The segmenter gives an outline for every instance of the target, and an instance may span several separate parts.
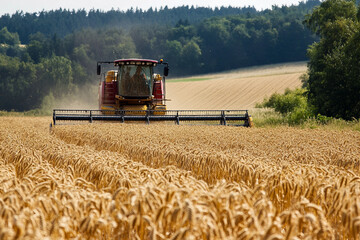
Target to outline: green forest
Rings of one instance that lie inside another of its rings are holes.
[[[307,28],[320,37],[318,41],[309,46],[307,53],[309,58],[308,65],[308,74],[302,77],[303,86],[302,89],[288,90],[282,95],[276,93],[257,106],[274,108],[276,112],[281,113],[286,121],[291,124],[300,124],[305,122],[310,119],[314,119],[321,124],[325,124],[336,119],[341,119],[359,122],[360,116],[360,7],[356,1],[343,0],[327,0],[322,2],[320,6],[316,7],[311,14],[306,15],[304,22]]]
[[[96,62],[132,57],[158,59],[162,58],[169,62],[172,76],[181,76],[222,71],[257,65],[308,60],[313,64],[313,56],[325,49],[317,50],[322,41],[321,21],[310,17],[314,10],[325,3],[318,0],[310,0],[294,6],[274,6],[270,9],[259,11],[252,7],[238,8],[227,7],[217,8],[197,8],[186,6],[174,8],[148,9],[130,9],[126,11],[113,10],[105,12],[97,10],[68,10],[62,9],[32,13],[17,12],[11,15],[6,14],[0,17],[0,110],[26,111],[39,108],[47,97],[59,98],[66,94],[70,94],[88,83],[96,82]],[[353,5],[355,13],[349,17],[358,17],[355,1],[333,0],[329,2],[346,2]],[[315,90],[309,87],[311,97]],[[310,65],[310,73],[314,70],[314,65]],[[309,83],[315,78],[310,74]]]
[[[197,8],[186,6],[174,8],[150,9],[144,11],[140,9],[131,9],[125,12],[114,10],[104,12],[97,10],[59,10],[35,13],[18,12],[12,15],[4,15],[0,17],[0,110],[26,111],[40,107],[46,96],[58,98],[90,82],[96,81],[96,61],[111,61],[116,59],[133,57],[155,59],[162,58],[169,62],[172,76],[180,76],[221,71],[254,65],[305,60],[307,46],[319,39],[303,25],[305,15],[310,13],[314,7],[321,3],[317,0],[310,0],[295,6],[274,7],[270,10],[258,11],[253,7],[239,8],[225,7],[213,9],[209,8]]]

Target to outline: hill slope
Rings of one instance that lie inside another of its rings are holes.
[[[172,100],[167,102],[168,109],[184,109],[195,110],[202,109],[206,110],[215,109],[246,109],[254,107],[257,102],[261,102],[264,98],[276,92],[281,93],[287,88],[292,89],[301,86],[301,82],[299,78],[302,74],[306,72],[306,62],[298,62],[296,63],[280,64],[249,68],[223,73],[205,75],[182,79],[170,79],[167,83],[167,98]]]

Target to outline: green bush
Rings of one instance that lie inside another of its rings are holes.
[[[317,123],[322,124],[324,125],[329,123],[329,122],[333,120],[333,118],[331,117],[329,117],[319,114],[316,116],[316,119]]]
[[[292,90],[286,89],[284,94],[282,95],[275,93],[270,96],[270,98],[264,100],[262,104],[257,104],[257,107],[261,107],[274,108],[275,111],[285,115],[292,112],[297,108],[307,108],[307,100],[305,94],[305,90],[303,89],[298,89]]]
[[[309,118],[311,115],[309,111],[306,107],[296,107],[292,112],[287,115],[287,119],[289,124],[292,125],[299,125],[305,123]]]
[[[307,100],[305,93],[306,89],[298,89],[292,90],[286,89],[284,94],[280,94],[276,93],[272,94],[269,98],[265,99],[262,104],[257,104],[256,107],[273,108],[277,112],[283,115],[286,122],[291,125],[298,125],[303,123],[311,116],[311,112],[308,107]]]
[[[285,125],[306,127],[311,129],[315,128],[336,129],[342,130],[343,129],[350,129],[360,131],[360,120],[354,118],[350,121],[332,117],[328,117],[320,114],[314,115],[315,111],[310,104],[307,103],[306,89],[299,89],[291,90],[287,89],[284,94],[280,94],[276,93],[271,95],[269,98],[265,98],[263,102],[256,104],[256,108],[268,108],[266,109],[258,109],[254,115],[253,114],[255,126],[263,127],[270,126],[278,126]]]

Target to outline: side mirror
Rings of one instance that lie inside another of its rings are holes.
[[[165,66],[164,69],[164,74],[162,75],[167,76],[168,76],[169,71],[169,67],[167,66]]]
[[[101,65],[98,64],[97,67],[97,75],[100,75],[101,73]]]

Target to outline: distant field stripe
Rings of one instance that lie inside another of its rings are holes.
[[[211,80],[216,78],[181,78],[179,79],[175,79],[167,80],[167,82],[187,82],[200,81]]]

